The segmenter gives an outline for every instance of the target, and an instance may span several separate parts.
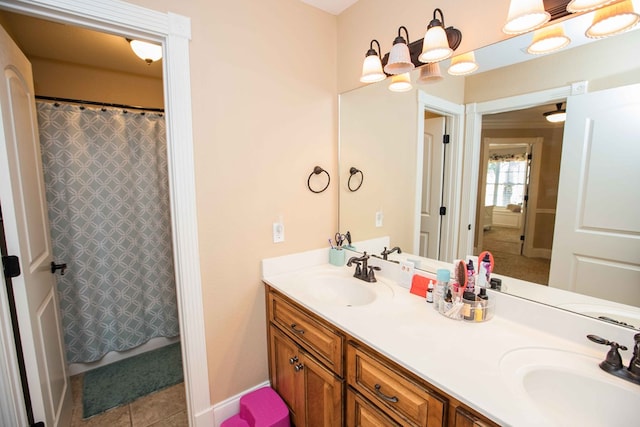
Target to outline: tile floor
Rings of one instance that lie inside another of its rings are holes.
[[[103,426],[116,427],[188,427],[188,423],[184,383],[178,384],[140,398],[126,405],[114,408],[85,420],[82,419],[82,388],[83,374],[71,377],[73,400],[73,407],[71,427],[99,427]]]

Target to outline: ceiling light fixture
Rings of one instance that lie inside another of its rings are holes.
[[[433,13],[433,18],[428,25],[423,41],[422,52],[418,58],[423,63],[437,62],[449,58],[461,43],[462,36],[461,32],[453,27],[445,27],[443,12],[437,7]],[[440,19],[437,19],[437,14],[440,14]]]
[[[389,90],[396,92],[406,92],[412,89],[412,86],[410,78],[410,73],[406,72],[401,74],[393,75],[389,86]]]
[[[135,40],[127,39],[129,43],[131,48],[136,55],[150,65],[151,63],[156,61],[162,58],[162,46],[155,44],[139,40]]]
[[[543,25],[550,20],[550,15],[545,9],[543,0],[511,0],[507,20],[503,28],[503,32],[507,34],[520,34],[537,28]]]
[[[591,11],[604,6],[611,3],[617,0],[572,0],[567,4],[566,10],[571,13],[575,13]]]
[[[450,67],[448,69],[448,73],[455,76],[466,75],[472,73],[477,70],[479,66],[475,61],[475,56],[473,51],[459,55],[452,58]]]
[[[563,103],[557,103],[556,106],[556,110],[551,111],[543,113],[543,115],[546,119],[548,121],[552,123],[556,123],[563,122],[566,120],[566,110],[561,108]]]
[[[398,30],[398,35],[394,40],[392,48],[389,54],[388,61],[384,68],[385,73],[392,75],[407,73],[415,68],[415,66],[412,61],[409,49],[407,44],[409,39],[408,30],[402,25]],[[406,35],[406,40],[400,35],[403,29]]]
[[[541,54],[545,54],[559,50],[567,46],[571,42],[570,38],[565,35],[562,24],[546,27],[535,31],[531,45],[527,48],[527,52],[534,55]]]
[[[386,76],[383,71],[382,66],[380,53],[381,49],[378,41],[374,39],[370,43],[370,47],[366,54],[366,56],[362,68],[362,73],[360,81],[364,83],[372,83],[384,80]],[[374,48],[374,41],[377,46],[377,52]]]
[[[601,38],[625,32],[637,24],[640,20],[640,15],[634,11],[632,0],[625,0],[600,9],[595,12],[594,18],[592,24],[584,34],[590,38]]]

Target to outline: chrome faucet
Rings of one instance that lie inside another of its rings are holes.
[[[354,264],[356,264],[354,276],[359,279],[372,283],[378,281],[375,277],[374,270],[379,272],[382,268],[375,266],[368,266],[368,262],[369,256],[365,251],[362,257],[352,257],[348,260],[346,265],[350,267]]]
[[[388,260],[388,255],[389,255],[397,251],[398,254],[402,253],[401,249],[397,246],[389,250],[387,250],[387,247],[384,247],[384,249],[381,254],[384,260]]]
[[[627,347],[600,337],[595,335],[587,335],[588,339],[598,344],[607,345],[611,347],[604,361],[599,364],[600,368],[607,372],[631,382],[640,385],[640,332],[634,336],[634,344],[633,355],[627,369],[622,363],[622,359],[620,355],[619,350],[627,351]]]

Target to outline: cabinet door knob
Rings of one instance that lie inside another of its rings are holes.
[[[296,364],[294,368],[296,372],[298,372],[302,370],[303,370],[304,366],[302,363]]]
[[[293,331],[298,334],[304,334],[305,331],[302,329],[297,329],[297,324],[294,323],[290,325],[290,326]]]
[[[292,365],[296,363],[299,360],[297,356],[295,356],[289,359],[289,363]]]
[[[399,399],[395,396],[388,396],[383,393],[379,390],[381,389],[381,384],[375,384],[375,386],[376,394],[383,399],[387,401],[393,403],[397,403]]]

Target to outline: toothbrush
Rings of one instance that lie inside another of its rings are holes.
[[[328,241],[330,245],[331,249],[335,249],[332,243],[332,241],[329,237]]]

